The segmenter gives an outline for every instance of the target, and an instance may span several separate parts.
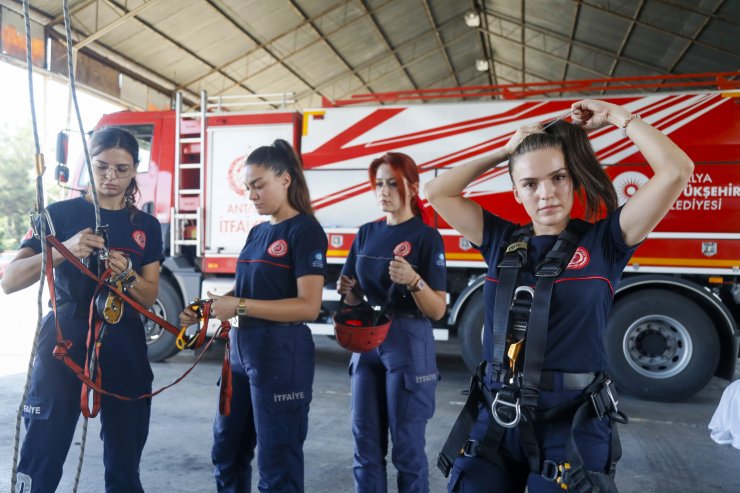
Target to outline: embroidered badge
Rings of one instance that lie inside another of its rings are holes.
[[[146,245],[146,234],[141,230],[135,230],[132,234],[133,239],[140,248],[144,249]]]
[[[403,241],[395,246],[394,251],[393,249],[393,254],[397,256],[404,257],[408,256],[411,252],[412,248],[410,243],[407,241]]]
[[[576,270],[582,269],[587,266],[590,260],[590,255],[587,250],[583,247],[579,246],[575,252],[572,258],[567,266],[567,269]]]
[[[34,233],[32,228],[29,228],[29,229],[25,235],[22,239],[22,241],[29,240],[33,237]]]
[[[324,256],[322,251],[315,251],[311,256],[311,263],[312,267],[317,268],[323,268],[324,266]]]
[[[444,252],[438,252],[435,264],[440,267],[445,267],[446,264]]]
[[[288,252],[288,245],[286,241],[281,239],[275,241],[268,247],[267,252],[270,256],[275,257],[281,257],[285,256]]]

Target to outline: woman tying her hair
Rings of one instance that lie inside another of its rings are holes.
[[[354,353],[350,363],[352,394],[352,428],[355,444],[354,462],[355,490],[364,493],[386,492],[386,460],[389,432],[393,443],[392,460],[398,472],[397,483],[399,493],[429,492],[427,457],[424,450],[426,424],[434,412],[434,396],[438,377],[434,340],[430,320],[439,320],[445,313],[446,266],[441,234],[423,222],[421,205],[418,197],[419,177],[416,163],[406,154],[390,152],[374,160],[369,167],[369,177],[385,219],[360,226],[338,283],[338,292],[343,295],[347,304],[358,305],[365,295],[371,305],[384,305],[389,296],[393,320],[385,340],[379,347],[363,353]]]
[[[253,227],[239,256],[236,271],[236,286],[227,296],[208,295],[216,299],[211,308],[214,316],[223,321],[239,315],[239,326],[229,332],[231,343],[231,364],[233,391],[230,416],[216,415],[212,458],[218,492],[251,492],[251,466],[256,446],[259,471],[258,491],[304,492],[303,444],[306,438],[314,372],[314,345],[310,330],[304,322],[316,320],[319,313],[326,266],[327,237],[313,214],[308,190],[300,162],[289,143],[277,139],[272,145],[257,148],[247,157],[245,185],[258,214],[269,216],[269,220]],[[197,316],[187,308],[180,315],[183,325],[198,323]]]
[[[466,434],[454,429],[439,459],[450,475],[449,492],[559,492],[566,486],[573,492],[616,492],[613,480],[614,466],[621,453],[612,420],[624,421],[613,400],[613,390],[604,373],[607,364],[602,340],[613,298],[614,290],[632,253],[670,209],[692,174],[693,162],[669,138],[624,108],[604,101],[583,100],[572,105],[572,124],[557,120],[545,128],[539,123],[522,126],[504,147],[487,156],[451,170],[429,182],[425,189],[428,200],[445,220],[479,248],[489,267],[483,292],[486,303],[483,347],[485,362],[480,367],[472,395],[478,396],[477,416]],[[615,191],[593,152],[584,130],[594,130],[609,125],[622,128],[650,165],[655,175],[618,209]],[[507,160],[515,199],[522,204],[532,223],[524,228],[503,219],[462,196],[463,189],[479,176]],[[602,218],[593,224],[570,218],[575,196],[584,199],[587,218]]]
[[[85,367],[89,311],[96,284],[54,249],[56,309],[45,317],[39,338],[29,394],[24,406],[27,432],[23,443],[18,471],[18,491],[54,492],[62,476],[62,470],[80,413],[81,382],[73,372],[53,356],[56,340],[56,319],[65,339],[72,342],[67,354],[81,367]],[[139,159],[139,148],[136,139],[124,129],[108,127],[95,132],[89,144],[95,189],[99,200],[101,224],[108,226],[109,258],[100,265],[125,280],[126,293],[144,306],[152,306],[157,297],[162,249],[161,226],[154,217],[137,209],[134,204],[138,190],[135,177]],[[139,477],[139,462],[148,434],[151,399],[123,401],[107,396],[101,396],[101,435],[104,445],[105,492],[143,492]],[[145,334],[140,314],[124,303],[121,320],[115,324],[104,323],[98,360],[104,390],[133,398],[150,392],[153,376],[148,362]],[[96,220],[89,192],[85,197],[66,200],[49,205],[47,209],[58,238],[74,256],[83,259],[97,259],[92,253],[106,246],[103,238],[94,233]],[[2,288],[8,294],[32,285],[39,279],[41,267],[41,243],[30,230],[23,240],[18,255],[8,267],[2,279]],[[89,263],[93,272],[98,270],[97,260]]]

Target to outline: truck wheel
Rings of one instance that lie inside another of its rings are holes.
[[[712,321],[697,304],[688,298],[666,290],[647,290],[629,295],[616,303],[609,318],[605,343],[610,372],[619,389],[643,399],[659,401],[676,401],[688,398],[703,388],[713,376],[719,362],[719,338]]]
[[[465,364],[471,373],[475,371],[478,365],[483,360],[482,343],[482,339],[484,323],[484,309],[483,296],[482,292],[475,293],[465,306],[458,328],[458,336],[460,344],[461,352]]]
[[[152,362],[158,362],[163,361],[177,353],[178,349],[175,345],[175,336],[148,319],[144,319],[144,323],[148,353],[148,359]],[[157,315],[177,327],[179,324],[179,314],[182,310],[182,303],[176,289],[165,279],[160,279],[159,290],[157,300],[150,310]]]

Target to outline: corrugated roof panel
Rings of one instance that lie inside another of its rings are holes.
[[[605,12],[583,5],[580,12],[579,19],[575,32],[575,39],[581,42],[590,44],[602,49],[616,52],[619,48],[630,25],[629,21]]]
[[[635,59],[660,69],[666,69],[670,66],[685,47],[688,42],[670,34],[664,33],[648,27],[638,25],[634,28],[629,40],[624,50],[623,54],[630,58]]]

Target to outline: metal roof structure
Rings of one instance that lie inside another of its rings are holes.
[[[176,91],[182,91],[189,102],[196,103],[202,89],[210,96],[294,92],[298,108],[319,107],[323,100],[338,100],[357,93],[376,93],[430,88],[615,77],[737,71],[740,65],[740,0],[135,0],[69,0],[69,7],[74,35],[73,45],[88,59],[88,76],[82,82],[139,107],[167,107]],[[65,64],[62,0],[30,0],[31,17],[47,44],[45,64],[52,71]],[[20,0],[0,0],[3,27],[22,24]]]

